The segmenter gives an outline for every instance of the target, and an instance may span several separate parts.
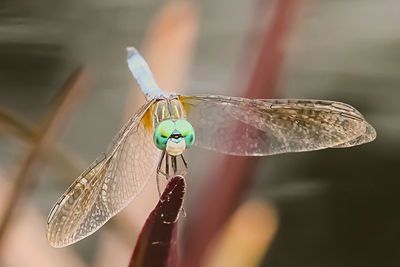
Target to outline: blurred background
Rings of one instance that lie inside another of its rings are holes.
[[[261,78],[265,91],[263,97],[324,99],[346,102],[360,110],[377,131],[377,140],[359,147],[280,155],[255,159],[253,164],[243,166],[244,173],[236,184],[217,171],[230,162],[223,156],[197,147],[188,152],[189,172],[186,178],[188,186],[185,198],[186,218],[181,219],[181,238],[189,247],[180,251],[187,266],[272,266],[277,267],[400,266],[400,213],[397,208],[400,198],[398,167],[400,163],[400,23],[399,18],[400,2],[395,0],[331,1],[290,0],[250,1],[227,0],[211,1],[151,1],[137,0],[53,2],[48,0],[31,1],[1,1],[0,11],[0,266],[127,266],[138,232],[158,199],[154,181],[150,181],[144,192],[126,209],[93,235],[65,249],[54,249],[46,243],[46,218],[52,206],[83,169],[103,151],[124,123],[144,101],[126,66],[126,46],[137,46],[148,60],[159,82],[166,90],[187,94],[217,94],[254,97],[261,97],[252,89]],[[194,222],[204,198],[218,202],[216,195],[206,197],[218,174],[226,187],[217,187],[221,192],[232,187],[236,190],[226,211],[206,216],[221,216],[223,221],[210,236],[209,240],[197,242],[205,246],[196,247],[196,233],[201,232]],[[191,265],[187,255],[196,255],[202,259]]]

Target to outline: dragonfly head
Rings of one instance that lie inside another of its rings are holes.
[[[176,156],[182,154],[185,149],[190,148],[193,144],[195,140],[195,133],[193,127],[187,120],[182,119],[174,120],[168,119],[159,123],[156,128],[154,132],[153,139],[156,146],[158,148],[161,150],[165,150],[169,155]]]

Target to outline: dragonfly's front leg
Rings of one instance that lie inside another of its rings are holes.
[[[185,169],[182,174],[182,175],[186,175],[186,171],[188,168],[188,166],[187,162],[184,157],[182,153],[181,155],[181,159],[184,165]],[[184,217],[186,217],[186,212],[183,206],[182,205],[181,211],[181,215]]]
[[[169,156],[170,155],[166,154],[166,164],[165,168],[166,176],[165,176],[168,181],[169,178],[169,168],[170,170],[169,165]]]
[[[184,157],[183,154],[181,154],[181,158],[183,163],[185,167],[185,169],[188,169],[188,165],[187,162]]]
[[[171,156],[172,170],[173,168],[174,175],[178,174],[177,173],[177,161],[176,156]]]
[[[162,163],[165,156],[166,156],[166,152],[164,151],[163,150],[158,166],[157,165],[156,177],[157,187],[160,198],[161,196],[160,183],[159,179],[159,175],[160,173],[164,175],[166,174],[162,173],[161,168]],[[166,161],[168,160],[167,155],[166,160]]]

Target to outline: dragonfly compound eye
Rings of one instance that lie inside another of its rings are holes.
[[[175,121],[175,125],[176,129],[182,136],[185,140],[186,146],[186,148],[189,148],[194,144],[195,140],[195,132],[193,127],[188,121],[183,119],[180,119]]]
[[[155,146],[161,150],[167,150],[168,146],[168,142],[170,147],[175,146],[179,143],[179,150],[190,148],[194,144],[195,140],[195,133],[192,125],[188,121],[181,119],[177,120],[165,120],[159,123],[154,132],[153,138]]]
[[[171,120],[165,120],[161,122],[160,122],[156,128],[154,132],[153,139],[154,143],[158,149],[163,150],[165,150],[167,145],[168,140],[172,134],[175,130],[175,125],[173,121]]]

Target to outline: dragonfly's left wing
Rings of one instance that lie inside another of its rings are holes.
[[[152,100],[143,106],[118,134],[108,152],[100,157],[84,172],[75,181],[58,201],[53,208],[48,218],[48,226],[47,237],[50,244],[55,247],[63,247],[80,240],[94,232],[113,216],[126,206],[142,189],[150,177],[155,174],[156,167],[160,157],[160,151],[153,145],[151,121],[151,107],[156,100]]]
[[[332,147],[348,147],[372,141],[376,135],[374,128],[370,125],[358,111],[349,105],[339,102],[315,100],[281,99],[268,99],[262,100],[220,96],[178,96],[185,108],[188,120],[193,125],[196,132],[196,144],[203,147],[229,154],[255,156],[268,155],[289,152],[295,152],[317,150]]]

